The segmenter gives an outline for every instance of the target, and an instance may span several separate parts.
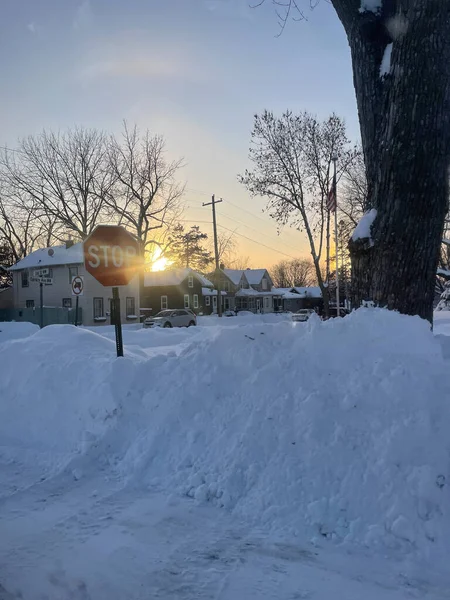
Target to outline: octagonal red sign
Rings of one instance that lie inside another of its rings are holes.
[[[99,225],[86,239],[83,245],[85,268],[102,286],[111,287],[127,285],[136,274],[142,262],[138,240],[131,234],[123,228],[119,226]]]

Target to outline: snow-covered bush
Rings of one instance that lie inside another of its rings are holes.
[[[447,281],[444,287],[444,290],[441,295],[440,300],[436,308],[436,310],[450,310],[450,281]]]

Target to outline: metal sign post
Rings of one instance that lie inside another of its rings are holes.
[[[79,302],[79,297],[84,294],[84,277],[76,275],[78,276],[73,276],[71,284],[72,290],[72,296],[76,296],[75,309],[75,326],[78,326]]]
[[[40,328],[42,329],[44,325],[43,322],[44,321],[43,314],[43,284],[44,283],[40,282]]]
[[[119,291],[119,287],[112,287],[112,294],[113,294],[111,306],[112,317],[112,321],[115,327],[117,357],[124,357],[123,346],[122,327],[121,318],[120,302]]]

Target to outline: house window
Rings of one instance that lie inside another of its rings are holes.
[[[53,278],[53,268],[47,268],[47,273],[46,277],[49,278]]]
[[[268,282],[266,278],[263,278],[262,281],[262,290],[267,290],[268,288]]]
[[[34,308],[35,306],[35,301],[33,300],[26,300],[26,308]]]
[[[23,270],[21,273],[21,283],[22,287],[28,287],[29,285],[28,270]]]
[[[224,308],[225,310],[229,310],[230,308],[230,299],[228,298],[224,298]]]
[[[137,314],[135,312],[135,298],[133,297],[127,297],[126,300],[126,315],[128,316]]]
[[[194,278],[193,276],[189,276],[188,279],[188,286],[189,288],[193,288],[194,286]]]
[[[266,309],[270,308],[270,298],[267,297],[264,299],[265,303],[265,307]]]
[[[184,297],[184,308],[190,308],[190,299],[188,294],[185,294]]]
[[[65,308],[72,308],[72,298],[63,298],[62,301],[62,307]]]
[[[211,302],[210,301],[210,296],[205,296],[205,306],[210,306]]]
[[[104,302],[103,298],[94,298],[93,301],[94,315],[94,319],[99,319],[104,317]]]
[[[224,284],[224,291],[229,292],[230,292],[230,282],[226,281]]]
[[[161,310],[164,310],[168,308],[168,299],[167,295],[163,295],[162,297],[161,295]]]
[[[73,277],[78,276],[78,267],[76,266],[72,266],[70,267],[69,268],[69,282],[71,285]]]
[[[198,296],[199,295],[195,294],[193,296],[193,307],[194,309],[198,309],[199,307]]]

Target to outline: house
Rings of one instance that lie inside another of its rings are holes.
[[[271,277],[266,269],[251,269],[239,270],[222,268],[220,271],[219,280],[220,289],[225,292],[224,299],[224,310],[243,310],[260,313],[270,312],[274,312],[274,297],[276,295],[272,292],[273,284]]]
[[[86,326],[110,324],[110,302],[112,298],[112,288],[103,286],[84,269],[83,244],[69,241],[63,245],[34,251],[9,269],[13,274],[13,307],[17,315],[15,320],[31,320],[38,323],[40,300],[40,284],[32,280],[34,271],[40,269],[48,269],[48,276],[54,283],[43,285],[43,303],[46,313],[45,324],[73,322],[75,302],[76,298],[72,294],[72,278],[77,275],[84,277],[84,293],[79,298],[79,322]],[[121,303],[121,315],[123,323],[132,323],[139,320],[139,278],[137,274],[128,285],[119,287]]]
[[[148,312],[153,315],[164,309],[188,308],[197,313],[210,314],[217,310],[217,290],[213,290],[213,285],[207,278],[190,268],[177,268],[161,271],[144,273],[143,286],[141,290],[141,306],[143,312]]]
[[[277,294],[276,298],[277,302],[276,306],[276,310],[285,310],[295,312],[298,310],[306,308],[316,309],[321,312],[323,305],[322,293],[321,292],[320,287],[293,287],[289,288],[274,288],[273,292]]]

